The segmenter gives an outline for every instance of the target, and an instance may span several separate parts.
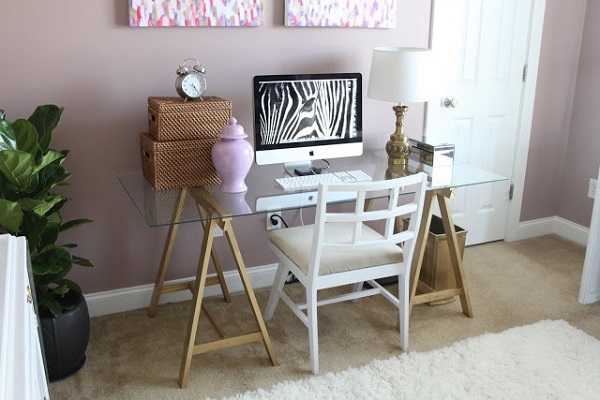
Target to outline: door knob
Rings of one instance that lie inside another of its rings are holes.
[[[446,97],[443,101],[443,103],[444,107],[449,108],[454,108],[458,107],[459,103],[458,99],[457,99],[453,97]]]

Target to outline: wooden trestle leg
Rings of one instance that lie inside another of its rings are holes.
[[[148,315],[152,318],[156,315],[161,294],[185,290],[189,290],[193,293],[194,280],[189,280],[181,282],[165,284],[165,280],[178,230],[180,220],[188,190],[187,188],[181,188],[177,204],[172,217],[172,223],[169,228],[156,278],[151,300],[148,311]],[[212,249],[211,254],[217,275],[216,277],[209,278],[207,285],[220,285],[224,298],[227,302],[231,302],[231,297],[226,284],[223,273],[222,268],[215,249]],[[224,332],[218,325],[216,321],[209,311],[203,305],[202,309],[213,327],[220,337],[224,337]],[[203,223],[205,231],[208,223]]]
[[[460,253],[455,229],[448,200],[451,194],[451,189],[427,190],[425,197],[423,215],[416,242],[415,255],[411,272],[411,281],[410,308],[412,312],[412,305],[426,303],[451,298],[455,296],[459,296],[463,314],[469,317],[473,317],[473,312],[467,287],[462,259]],[[449,251],[454,273],[456,279],[457,287],[437,291],[419,280],[420,273],[424,256],[428,232],[432,217],[433,211],[433,202],[437,199],[440,209],[441,217],[446,235]],[[417,288],[421,292],[417,295]]]
[[[179,384],[181,388],[187,387],[189,380],[189,372],[193,355],[253,342],[262,341],[272,364],[277,365],[278,361],[276,356],[248,276],[231,224],[231,217],[224,217],[217,219],[209,219],[202,244],[201,257],[198,266],[192,301],[193,307],[185,340],[179,376]],[[195,343],[200,312],[202,306],[203,294],[206,283],[209,261],[209,255],[213,247],[213,237],[216,226],[220,227],[227,237],[247,296],[250,303],[257,323],[259,327],[258,331],[233,337],[200,344]]]

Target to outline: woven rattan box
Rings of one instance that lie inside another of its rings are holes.
[[[190,140],[195,139],[217,137],[225,124],[227,124],[232,114],[232,102],[215,96],[208,96],[194,100],[185,100],[179,97],[148,97],[148,109],[149,131],[150,136],[158,141]]]
[[[220,183],[220,179],[212,163],[211,152],[212,146],[219,138],[207,138],[192,140],[184,140],[163,142],[154,140],[148,133],[140,133],[140,146],[143,175],[155,190],[189,187]]]

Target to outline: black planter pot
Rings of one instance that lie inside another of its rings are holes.
[[[84,365],[86,357],[85,353],[88,344],[90,331],[90,319],[87,304],[83,295],[71,290],[67,295],[69,301],[73,304],[73,308],[66,310],[58,317],[41,313],[40,319],[45,357],[48,371],[48,377],[50,381],[62,379],[76,372]]]

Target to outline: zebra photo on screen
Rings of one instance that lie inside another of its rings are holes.
[[[259,86],[260,104],[261,113],[259,117],[261,145],[265,146],[276,145],[283,145],[300,141],[317,141],[350,137],[357,137],[360,133],[356,130],[357,107],[357,89],[353,82],[346,80],[308,80],[304,81],[284,82],[280,81],[264,82]]]

